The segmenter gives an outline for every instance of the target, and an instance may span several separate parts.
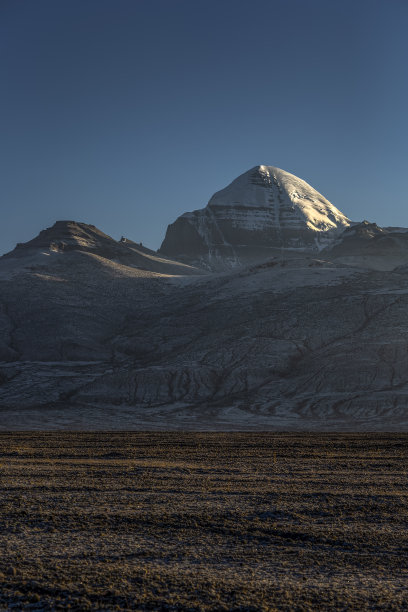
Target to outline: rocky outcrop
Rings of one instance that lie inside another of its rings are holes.
[[[338,262],[353,266],[364,267],[380,270],[392,270],[399,266],[408,264],[408,232],[402,228],[382,228],[373,223],[365,221],[351,225],[343,231],[334,242],[322,251],[322,256]]]
[[[253,168],[236,179],[227,187],[214,195],[205,208],[184,214],[168,227],[160,252],[167,255],[216,269],[228,268],[273,256],[277,252],[283,249],[302,251],[316,251],[323,247],[340,231],[349,225],[349,220],[325,198],[304,181],[289,173],[274,167],[261,165]]]

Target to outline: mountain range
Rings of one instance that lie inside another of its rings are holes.
[[[250,169],[212,197],[205,208],[185,213],[171,224],[157,253],[126,237],[117,241],[93,226],[73,221],[60,221],[0,258],[0,429],[86,428],[99,429],[220,429],[381,430],[408,429],[408,329],[405,318],[408,305],[408,228],[383,228],[367,221],[353,222],[303,180],[278,168],[263,165]]]

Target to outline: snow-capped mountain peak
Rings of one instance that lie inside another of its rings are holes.
[[[214,194],[205,208],[184,214],[169,227],[160,251],[166,254],[208,263],[211,268],[221,263],[229,267],[250,259],[268,257],[270,249],[291,249],[316,250],[327,245],[332,235],[350,225],[350,220],[316,190],[303,180],[290,173],[276,167],[267,165],[257,165],[239,176],[226,187]]]
[[[213,195],[207,206],[235,206],[239,205],[251,208],[263,207],[272,210],[276,217],[276,223],[293,223],[297,218],[311,229],[315,231],[326,231],[341,226],[348,226],[350,222],[348,218],[305,181],[288,172],[274,166],[258,165],[241,175],[225,188]]]

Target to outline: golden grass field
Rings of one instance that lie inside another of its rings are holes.
[[[16,610],[394,610],[408,609],[408,434],[142,433],[2,432],[0,438],[1,509],[0,514],[0,610]]]

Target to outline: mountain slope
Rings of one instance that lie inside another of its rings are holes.
[[[325,245],[332,235],[348,226],[350,221],[325,198],[303,180],[278,168],[262,165],[255,167],[241,175],[228,186],[214,195],[205,208],[184,214],[169,226],[160,250],[161,253],[217,269],[232,267],[272,256],[280,249],[318,250]]]
[[[232,272],[199,276],[169,276],[114,264],[88,252],[77,252],[65,262],[57,257],[48,268],[26,267],[6,278],[0,274],[0,428],[83,427],[87,428],[242,429],[260,428],[307,429],[387,429],[408,427],[408,380],[406,376],[408,357],[408,331],[406,325],[408,272],[404,269],[386,273],[350,267],[303,255],[286,260],[281,257]],[[0,271],[10,258],[0,260]]]
[[[0,274],[15,273],[27,267],[31,269],[35,266],[39,268],[49,269],[55,266],[64,266],[74,265],[78,262],[84,262],[84,256],[88,256],[88,262],[98,259],[100,264],[112,267],[116,267],[119,273],[122,265],[131,269],[168,275],[181,275],[202,274],[203,271],[184,263],[178,262],[125,238],[118,242],[94,226],[73,221],[57,221],[53,226],[44,230],[35,238],[25,243],[19,243],[14,250],[0,258]]]
[[[111,357],[112,351],[108,338],[130,313],[136,313],[140,301],[154,301],[161,290],[158,280],[190,275],[203,274],[200,270],[158,255],[154,252],[128,240],[116,241],[93,226],[71,221],[59,221],[27,243],[20,244],[11,252],[0,258],[0,361],[60,361],[103,360]]]

